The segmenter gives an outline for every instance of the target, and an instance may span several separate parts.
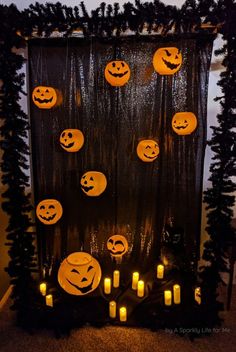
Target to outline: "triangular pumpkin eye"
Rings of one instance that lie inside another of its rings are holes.
[[[90,265],[87,270],[87,272],[88,272],[93,269],[93,266]]]
[[[35,92],[40,93],[40,89],[36,89],[38,90]]]
[[[165,48],[166,55],[170,57],[171,55],[171,53],[166,49]]]
[[[90,180],[93,181],[94,181],[93,177],[90,177]]]
[[[45,92],[48,93],[49,93],[49,90],[47,88]]]
[[[187,123],[187,120],[185,120],[184,123]]]
[[[145,149],[150,149],[151,148],[148,144]]]

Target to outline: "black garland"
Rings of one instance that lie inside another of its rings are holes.
[[[3,204],[3,209],[10,215],[7,238],[10,248],[9,253],[11,259],[7,269],[14,285],[13,295],[15,308],[19,313],[20,319],[24,316],[28,302],[31,296],[32,274],[36,267],[33,235],[28,232],[31,222],[28,214],[31,209],[29,196],[25,194],[25,189],[28,185],[28,176],[24,173],[28,167],[26,157],[28,150],[25,140],[29,126],[27,117],[18,103],[24,82],[24,76],[18,73],[23,64],[23,58],[13,52],[12,48],[19,48],[24,46],[26,38],[34,35],[41,36],[49,36],[55,31],[61,32],[64,36],[68,36],[75,30],[82,30],[84,36],[111,37],[119,36],[128,29],[139,35],[145,30],[163,35],[171,34],[178,35],[185,33],[200,33],[206,30],[201,27],[209,22],[217,28],[227,42],[222,51],[225,55],[224,64],[226,68],[219,83],[222,88],[223,97],[219,98],[222,106],[222,113],[218,115],[219,127],[215,127],[211,144],[212,149],[215,153],[215,161],[211,167],[212,174],[211,178],[212,186],[205,194],[205,200],[208,205],[208,225],[207,230],[211,239],[205,245],[203,257],[208,263],[203,269],[200,274],[202,281],[203,320],[209,317],[213,326],[218,320],[218,312],[220,308],[217,302],[217,288],[220,281],[220,272],[226,270],[226,251],[228,244],[234,239],[234,234],[230,224],[234,199],[231,194],[236,188],[231,179],[235,172],[235,133],[231,130],[235,127],[236,89],[236,63],[236,34],[234,24],[236,13],[236,5],[234,0],[199,0],[187,0],[180,10],[173,6],[166,6],[158,0],[142,3],[136,0],[135,4],[127,3],[120,9],[119,4],[109,5],[103,3],[89,15],[83,2],[77,7],[72,8],[59,3],[43,5],[36,3],[20,13],[14,5],[6,6],[0,5],[0,78],[3,82],[2,90],[4,95],[1,116],[4,122],[1,128],[3,156],[3,160],[1,164],[3,174],[2,179],[7,188],[3,195],[7,199]],[[209,26],[208,31],[215,30]]]

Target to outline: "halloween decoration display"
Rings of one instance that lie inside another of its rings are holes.
[[[179,135],[188,135],[190,134],[196,129],[197,125],[197,119],[194,113],[190,112],[179,112],[174,115],[172,119],[172,127],[174,131],[175,132]]]
[[[130,77],[130,69],[128,64],[124,61],[120,61],[116,60],[117,61],[112,61],[107,64],[105,70],[105,77],[108,83],[112,85],[113,86],[122,86],[126,84],[129,81]]]
[[[56,91],[53,87],[43,86],[38,86],[34,88],[32,95],[32,99],[34,103],[38,108],[43,109],[50,109],[55,106],[55,105],[57,102],[57,95]]]
[[[68,152],[75,152],[79,151],[82,147],[84,143],[84,136],[82,132],[78,129],[66,129],[64,130],[63,130],[60,136],[60,144],[62,148]]]
[[[104,192],[106,188],[107,184],[107,180],[105,175],[103,173],[96,171],[87,171],[82,177],[80,182],[81,186],[81,188],[86,195],[94,197],[98,196]]]
[[[153,162],[158,156],[160,151],[159,148],[158,144],[155,140],[149,139],[147,140],[142,140],[138,143],[137,148],[137,154],[140,159],[145,162]]]
[[[182,63],[182,55],[178,48],[174,47],[165,47],[161,48],[158,48],[153,57],[153,64],[155,71],[159,73],[161,75],[172,75],[177,72],[180,68]]]
[[[55,199],[45,199],[40,202],[37,206],[36,210],[36,214],[39,220],[46,225],[50,225],[54,224],[61,218],[63,211],[63,209],[60,203],[60,202]]]
[[[110,237],[109,238],[107,242],[107,247],[110,253],[113,257],[121,257],[127,252],[128,248],[128,244],[127,240],[124,236],[120,235],[114,235]]]
[[[72,295],[85,295],[95,290],[98,286],[100,282],[102,274],[100,265],[98,261],[93,257],[89,254],[85,252],[75,252],[70,254],[67,258],[63,260],[58,271],[58,281],[61,287],[68,293]]]

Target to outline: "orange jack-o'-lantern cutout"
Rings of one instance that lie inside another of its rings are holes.
[[[84,143],[84,138],[83,134],[80,130],[76,129],[66,129],[61,133],[60,138],[60,144],[63,149],[69,152],[75,152],[79,151],[82,147]]]
[[[74,295],[85,295],[95,290],[98,286],[102,276],[101,268],[97,260],[89,254],[85,252],[74,252],[67,257],[61,264],[58,273],[58,281],[61,287],[68,293]]]
[[[120,235],[114,235],[110,237],[107,242],[107,247],[111,255],[115,257],[120,257],[124,255],[127,252],[128,248],[128,244],[127,240],[124,236]]]
[[[32,98],[34,103],[38,108],[43,109],[51,109],[57,102],[57,94],[55,89],[51,87],[43,86],[38,86],[36,87],[35,87],[32,94]]]
[[[163,48],[159,48],[155,53],[153,57],[153,64],[155,71],[159,73],[161,75],[171,75],[175,73],[180,69],[182,62],[182,55],[178,48],[174,47],[165,47]]]
[[[45,199],[40,202],[37,206],[36,210],[36,214],[39,220],[43,223],[47,225],[55,224],[61,217],[63,212],[62,206],[61,206],[60,202],[55,199]]]
[[[129,81],[130,77],[130,69],[128,65],[125,61],[121,61],[115,60],[117,61],[112,61],[107,64],[105,70],[105,77],[108,82],[109,83],[113,86],[122,86],[126,84]]]
[[[152,162],[158,157],[160,149],[159,151],[159,147],[158,144],[155,140],[151,140],[151,139],[149,140],[142,140],[138,143],[137,148],[137,154],[140,159],[145,162]]]
[[[81,187],[84,193],[89,196],[98,196],[103,193],[106,188],[107,184],[106,176],[102,173],[97,171],[88,171],[82,176],[81,181]]]
[[[172,127],[174,131],[175,132],[179,135],[186,135],[190,134],[196,129],[197,125],[197,119],[194,113],[190,112],[179,112],[174,115],[172,119]]]

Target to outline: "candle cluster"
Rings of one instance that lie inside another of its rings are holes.
[[[105,278],[104,279],[104,293],[106,294],[110,294],[111,292],[112,281],[111,278],[107,277]],[[119,270],[115,270],[113,273],[113,286],[114,288],[118,288],[120,284],[120,272]]]
[[[41,292],[42,296],[45,296],[45,302],[47,306],[53,307],[53,298],[52,294],[47,294],[47,284],[43,282],[39,286],[40,294]]]
[[[173,298],[174,304],[180,304],[181,302],[181,290],[180,285],[176,284],[173,287]],[[164,293],[164,302],[166,306],[171,306],[172,304],[172,291],[170,290],[165,290]]]

